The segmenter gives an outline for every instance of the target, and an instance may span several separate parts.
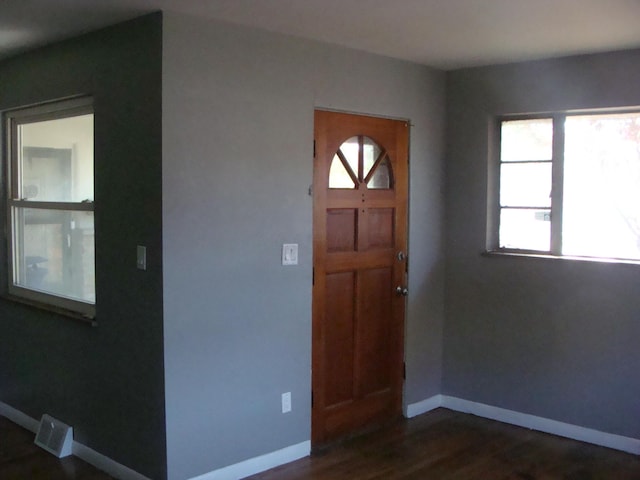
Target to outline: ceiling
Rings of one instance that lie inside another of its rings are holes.
[[[226,21],[345,46],[420,63],[443,69],[450,69],[576,54],[640,47],[640,0],[0,0],[0,58],[4,58],[41,45],[99,28],[157,10],[171,11]]]

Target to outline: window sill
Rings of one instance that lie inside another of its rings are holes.
[[[39,302],[12,295],[5,294],[0,296],[0,298],[6,301],[23,305],[30,307],[33,309],[42,310],[49,312],[95,327],[98,325],[95,317],[85,315],[81,313],[70,310],[52,305]]]
[[[634,265],[640,265],[640,260],[595,257],[573,256],[564,256],[548,254],[529,252],[506,251],[502,250],[490,250],[482,253],[482,256],[491,257],[500,257],[507,258],[511,257],[520,258],[535,258],[555,260],[566,261],[578,261],[596,263],[621,264]]]

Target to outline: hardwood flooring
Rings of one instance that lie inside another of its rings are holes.
[[[325,452],[249,477],[254,480],[509,480],[640,480],[640,457],[625,453],[558,437],[443,409],[437,410],[343,443]]]
[[[0,480],[113,480],[110,476],[74,456],[70,456],[60,459],[43,450],[34,444],[35,434],[13,423],[0,415]]]
[[[443,409],[438,409],[429,413],[344,442],[320,453],[251,477],[252,480],[640,480],[640,457],[633,455],[537,432]],[[0,416],[0,480],[108,480],[113,478],[73,456],[62,459],[58,459],[33,444],[34,434]]]

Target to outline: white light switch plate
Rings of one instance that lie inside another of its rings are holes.
[[[298,244],[283,244],[282,249],[282,265],[298,265]]]
[[[291,411],[292,410],[291,397],[291,392],[287,392],[282,394],[282,413],[287,413]]]
[[[137,268],[141,270],[146,270],[146,247],[144,246],[138,245],[137,248]]]

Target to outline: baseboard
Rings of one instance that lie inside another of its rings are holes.
[[[442,395],[436,395],[429,398],[406,406],[404,414],[406,418],[411,418],[433,410],[442,406]]]
[[[129,468],[101,454],[74,440],[73,442],[72,451],[74,455],[99,469],[120,480],[149,480],[148,478]],[[38,431],[39,421],[0,401],[0,415],[28,430],[35,434]]]
[[[515,425],[580,441],[640,455],[640,439],[621,436],[514,411],[444,395],[436,395],[427,399],[405,406],[405,417],[411,418],[441,407],[456,411]],[[305,457],[310,454],[310,440],[210,472],[191,479],[193,480],[237,480]],[[149,480],[148,478],[74,440],[72,453],[90,464],[121,480]],[[39,421],[0,401],[0,415],[36,434]]]
[[[99,469],[120,480],[150,480],[149,478],[123,465],[122,465],[107,457],[78,442],[74,441],[73,444],[73,454],[90,464]]]
[[[30,431],[35,434],[37,432],[39,425],[39,421],[8,405],[0,401],[0,415],[8,419],[14,423]]]
[[[443,407],[452,410],[502,422],[538,431],[631,453],[640,456],[640,439],[626,437],[544,418],[458,398],[444,395],[437,395],[423,401],[408,405],[406,409],[408,418],[424,413],[439,407]]]
[[[478,416],[503,422],[580,441],[640,455],[640,439],[631,438],[587,428],[532,415],[522,413],[488,405],[469,401],[454,397],[442,396],[442,406],[449,409],[465,413],[470,413]]]
[[[299,459],[310,455],[311,441],[305,441],[298,444],[287,447],[280,450],[256,457],[192,478],[191,480],[238,480]]]

